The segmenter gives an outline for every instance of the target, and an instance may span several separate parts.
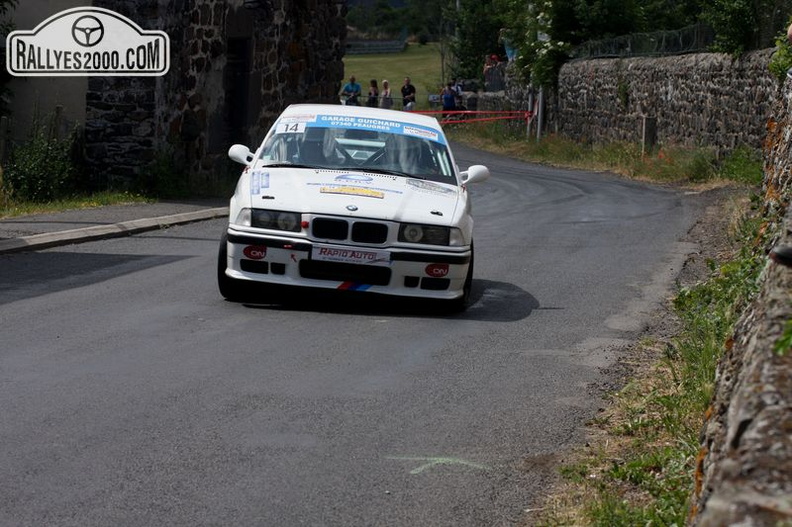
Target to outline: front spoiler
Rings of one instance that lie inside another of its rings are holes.
[[[367,284],[365,280],[349,279],[342,280],[307,278],[300,274],[300,262],[312,260],[312,248],[324,242],[239,232],[229,228],[227,250],[228,254],[226,275],[232,278],[295,287],[362,291],[387,295],[453,300],[462,296],[472,254],[470,248],[463,248],[458,252],[426,250],[416,250],[408,248],[377,247],[377,251],[388,251],[391,260],[380,266],[390,269],[390,279],[387,286]],[[255,247],[257,260],[263,267],[277,272],[251,272],[243,270],[243,260],[250,260],[244,251]],[[437,290],[438,276],[432,274],[439,267],[447,271],[440,279],[448,282],[447,288]],[[348,245],[354,249],[375,249],[367,246]]]

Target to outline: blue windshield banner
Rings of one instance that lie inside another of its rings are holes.
[[[432,128],[414,124],[368,117],[336,115],[317,115],[314,120],[300,119],[302,125],[307,128],[321,128],[354,129],[408,136],[423,138],[441,144],[446,144],[444,136]],[[298,128],[294,118],[285,118],[280,121],[285,126],[284,130],[277,129],[281,134],[290,131],[299,132],[302,127]]]

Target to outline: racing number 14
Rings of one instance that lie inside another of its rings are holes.
[[[282,123],[278,125],[277,133],[303,133],[305,128],[305,123]]]

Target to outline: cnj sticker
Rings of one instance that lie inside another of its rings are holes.
[[[77,7],[60,12],[48,18],[31,31],[20,30],[11,32],[6,38],[6,66],[9,73],[16,76],[162,76],[169,70],[170,44],[168,35],[162,31],[144,31],[133,21],[113,11],[97,7]]]

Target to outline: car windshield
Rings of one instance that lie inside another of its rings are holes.
[[[268,165],[288,165],[339,170],[373,171],[423,179],[452,184],[456,184],[451,158],[442,136],[432,129],[389,122],[390,126],[373,126],[369,120],[339,117],[332,121],[296,122],[282,119],[276,123],[264,143],[259,157]]]

